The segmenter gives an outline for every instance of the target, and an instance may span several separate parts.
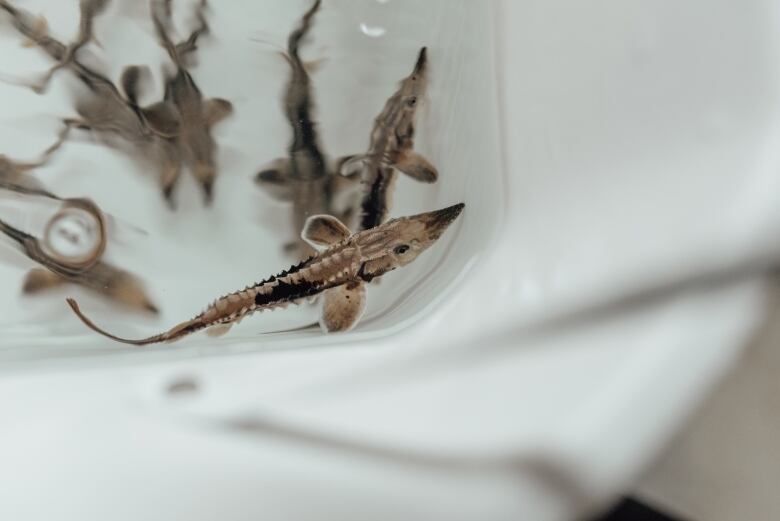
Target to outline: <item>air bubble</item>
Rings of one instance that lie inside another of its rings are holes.
[[[376,38],[382,36],[386,33],[386,29],[384,27],[376,26],[370,26],[362,22],[360,25],[361,32],[368,36]]]

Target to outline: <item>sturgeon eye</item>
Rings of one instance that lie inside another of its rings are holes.
[[[407,245],[399,245],[394,248],[393,252],[397,255],[401,255],[405,253],[409,250],[409,246]]]
[[[416,105],[417,101],[417,97],[415,97],[413,96],[407,100],[407,104],[409,107],[413,107]]]

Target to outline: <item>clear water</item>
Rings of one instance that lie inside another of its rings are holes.
[[[65,296],[74,296],[97,323],[122,336],[138,337],[156,333],[198,313],[216,297],[258,281],[297,261],[280,248],[294,236],[288,205],[272,200],[251,181],[261,165],[285,154],[290,134],[280,102],[290,69],[277,52],[310,3],[302,0],[212,0],[209,18],[212,34],[202,41],[192,73],[205,97],[225,97],[234,104],[234,115],[216,127],[219,172],[213,205],[205,208],[194,178],[185,171],[175,193],[179,209],[172,211],[163,203],[155,174],[140,167],[126,152],[108,147],[78,131],[51,162],[34,173],[49,190],[63,197],[91,197],[113,219],[105,259],[138,275],[161,312],[157,317],[126,309],[73,285],[34,297],[21,295],[22,278],[34,264],[16,251],[9,241],[0,238],[0,359],[3,363],[128,350],[86,330],[65,305]],[[399,175],[391,216],[398,216],[432,210],[463,201],[468,205],[460,221],[431,249],[410,266],[383,277],[383,283],[369,288],[367,313],[353,333],[323,336],[316,327],[317,306],[309,305],[256,314],[219,339],[196,335],[179,343],[150,349],[180,350],[195,347],[195,353],[283,347],[303,347],[368,340],[414,323],[448,298],[455,298],[455,281],[473,267],[478,254],[483,252],[500,219],[501,187],[490,5],[462,0],[326,0],[301,54],[305,60],[323,60],[313,77],[321,142],[329,158],[365,151],[375,115],[413,65],[420,46],[428,45],[431,71],[427,100],[418,114],[416,149],[437,165],[441,177],[436,185],[424,185]],[[33,159],[53,141],[62,117],[75,116],[71,101],[78,82],[67,72],[59,72],[44,96],[13,85],[0,84],[0,152],[19,160]],[[162,99],[162,66],[168,62],[155,41],[144,2],[115,1],[95,24],[100,47],[90,46],[86,54],[115,80],[127,64],[149,64],[155,76],[155,99]],[[35,77],[52,64],[38,49],[24,47],[5,14],[0,15],[0,71],[7,76]],[[46,15],[52,34],[68,42],[77,28],[78,8],[76,0],[25,0],[17,5]],[[0,204],[1,217],[31,222],[35,216],[15,204]],[[179,35],[185,32],[190,2],[174,2]],[[258,334],[294,330],[262,337]]]

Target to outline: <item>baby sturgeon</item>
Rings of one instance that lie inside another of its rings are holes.
[[[204,13],[206,6],[206,0],[201,0],[196,10],[198,25],[186,40],[177,44],[172,43],[169,34],[172,25],[171,16],[171,0],[151,0],[152,19],[161,45],[168,53],[176,68],[176,72],[166,79],[165,100],[176,106],[180,116],[181,124],[178,138],[182,159],[192,171],[203,190],[206,205],[213,200],[213,185],[217,173],[215,157],[216,153],[216,143],[211,133],[213,127],[232,113],[233,107],[229,101],[219,98],[204,99],[187,68],[187,58],[196,50],[199,37],[208,31]],[[165,196],[170,201],[175,181],[179,174],[177,171],[165,188]]]
[[[336,217],[321,215],[308,218],[302,233],[304,239],[321,252],[289,269],[245,289],[219,298],[203,312],[192,319],[175,326],[166,332],[140,340],[128,340],[108,333],[97,326],[81,312],[77,303],[72,299],[66,300],[72,309],[87,326],[102,335],[122,343],[141,345],[175,341],[191,333],[208,328],[223,329],[258,311],[286,306],[325,292],[320,321],[322,328],[327,332],[346,331],[355,326],[365,309],[365,283],[390,271],[410,263],[433,244],[460,214],[465,206],[461,203],[440,210],[392,220],[378,227],[353,234]]]
[[[40,189],[33,194],[62,202],[60,209],[48,222],[43,239],[39,239],[0,220],[0,232],[16,242],[19,248],[27,257],[42,267],[30,269],[25,278],[23,288],[24,294],[35,294],[70,283],[79,285],[119,303],[138,309],[157,313],[157,309],[146,294],[140,281],[133,275],[102,260],[107,244],[107,229],[105,216],[91,200],[78,198],[62,199]],[[65,240],[75,243],[77,239],[70,236],[74,220],[83,223],[89,221],[90,230],[95,236],[87,251],[77,253],[64,251],[55,244],[54,235],[60,233]]]
[[[426,91],[428,75],[427,51],[424,46],[420,51],[414,69],[411,74],[402,80],[398,90],[386,103],[384,108],[377,118],[371,135],[369,151],[365,154],[354,156],[345,161],[341,168],[342,175],[351,176],[356,172],[360,173],[364,190],[361,206],[360,230],[364,230],[378,226],[386,220],[391,205],[392,191],[397,171],[402,172],[418,181],[432,183],[438,179],[438,171],[428,160],[413,150],[416,111]]]
[[[132,66],[125,68],[120,79],[121,89],[105,76],[79,62],[73,54],[73,45],[67,46],[49,35],[45,23],[25,10],[14,7],[5,0],[0,0],[0,8],[10,15],[15,28],[62,67],[71,71],[86,88],[88,92],[77,100],[75,108],[80,117],[65,119],[67,126],[96,132],[106,137],[118,137],[131,145],[139,157],[154,164],[158,170],[164,193],[168,193],[179,167],[180,161],[176,139],[179,129],[179,117],[175,106],[167,102],[159,102],[146,107],[140,107],[138,101],[141,80],[150,74],[146,67]],[[82,17],[93,17],[96,10],[82,10]],[[82,19],[81,25],[91,27],[92,21],[88,23]]]
[[[311,28],[313,18],[321,6],[321,0],[317,0],[303,17],[299,26],[289,36],[286,58],[292,69],[284,99],[284,110],[292,131],[293,137],[288,149],[288,157],[277,159],[256,175],[255,181],[274,199],[292,203],[293,225],[298,235],[309,216],[319,214],[334,215],[347,222],[354,203],[338,204],[338,200],[347,196],[350,189],[356,192],[357,182],[337,175],[338,167],[329,169],[318,139],[316,124],[312,115],[314,104],[310,77],[299,55],[299,47]],[[301,255],[308,255],[314,252],[304,240],[286,246],[286,250],[297,246]]]

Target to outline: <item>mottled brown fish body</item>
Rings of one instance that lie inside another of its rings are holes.
[[[375,118],[367,153],[356,157],[351,163],[361,163],[360,168],[363,187],[363,197],[361,203],[361,220],[360,229],[365,230],[382,224],[388,217],[397,170],[420,182],[429,183],[435,182],[438,177],[437,169],[426,159],[414,151],[415,118],[418,107],[427,87],[427,50],[423,47],[420,51],[414,69],[410,75],[403,79],[397,91],[388,99],[379,115]]]
[[[206,5],[204,0],[198,4],[195,13],[198,24],[185,41],[174,44],[169,35],[172,25],[170,0],[151,0],[150,4],[154,26],[161,45],[167,52],[177,71],[166,80],[165,99],[177,108],[180,119],[180,131],[177,142],[182,156],[181,162],[187,165],[203,189],[205,203],[210,203],[213,198],[213,186],[217,174],[216,157],[217,146],[211,132],[212,127],[232,113],[232,104],[227,100],[216,98],[205,100],[201,92],[187,68],[187,57],[196,51],[199,37],[209,31],[204,12]]]
[[[356,248],[345,245],[321,256],[315,256],[306,261],[260,283],[217,299],[199,318],[209,327],[216,324],[235,322],[255,312],[282,307],[299,302],[304,299],[310,298],[331,287],[342,284],[347,280],[355,277],[359,264],[359,252]]]
[[[257,284],[219,298],[201,314],[163,333],[139,340],[134,340],[118,337],[100,328],[81,312],[77,303],[72,298],[66,301],[85,325],[97,333],[119,342],[138,346],[161,342],[171,342],[196,331],[208,328],[220,334],[224,333],[226,326],[237,323],[254,312],[283,307],[324,293],[320,324],[326,332],[346,331],[354,327],[365,309],[365,283],[412,262],[438,239],[444,231],[462,212],[464,204],[460,203],[437,211],[391,220],[377,228],[352,234],[346,226],[332,215],[311,216],[307,221],[302,232],[306,240],[321,253]]]
[[[283,110],[292,132],[287,156],[276,160],[256,175],[256,182],[275,198],[292,204],[292,220],[294,235],[298,240],[285,244],[286,251],[296,250],[301,256],[311,255],[316,251],[299,236],[306,219],[313,215],[327,214],[346,220],[351,217],[355,203],[350,196],[358,191],[355,180],[338,175],[338,168],[334,169],[329,165],[320,143],[315,115],[315,103],[312,82],[306,67],[300,56],[300,47],[312,28],[315,16],[321,6],[321,2],[316,0],[302,17],[300,23],[288,36],[286,58],[291,71],[283,99]]]
[[[86,325],[95,331],[116,341],[133,345],[145,345],[161,342],[171,342],[197,331],[209,328],[238,323],[244,318],[256,312],[278,308],[283,308],[314,296],[330,288],[341,285],[356,277],[356,271],[359,267],[359,250],[345,244],[332,250],[321,256],[311,258],[279,274],[257,284],[219,298],[203,312],[192,319],[177,325],[164,333],[139,340],[124,339],[106,332],[98,327],[80,311],[78,304],[72,299],[67,300],[73,310]]]

